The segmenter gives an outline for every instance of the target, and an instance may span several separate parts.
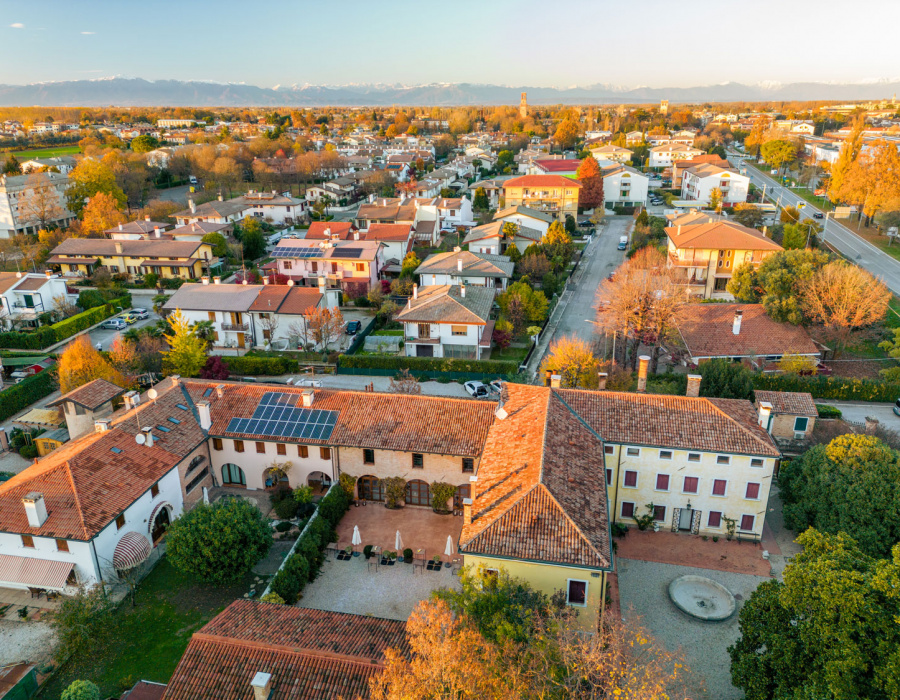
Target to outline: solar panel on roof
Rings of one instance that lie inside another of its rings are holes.
[[[266,392],[261,398],[251,418],[231,418],[226,432],[306,439],[318,439],[327,440],[331,435],[336,424],[338,412],[329,410],[300,408],[295,406],[299,395],[279,392]]]
[[[319,256],[321,251],[317,248],[289,246],[277,247],[270,253],[275,258],[297,258],[306,259]]]
[[[360,248],[339,248],[331,257],[354,258],[359,258],[361,255],[364,249]]]

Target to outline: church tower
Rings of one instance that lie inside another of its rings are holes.
[[[527,118],[528,111],[526,97],[526,92],[522,92],[521,95],[519,110],[520,117],[523,119]]]

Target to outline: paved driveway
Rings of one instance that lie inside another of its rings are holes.
[[[842,411],[842,416],[845,420],[856,423],[864,423],[866,417],[872,417],[878,419],[882,426],[890,430],[900,431],[900,418],[893,413],[893,404],[887,403],[847,402],[822,399],[815,399],[816,404],[828,404],[834,406]]]
[[[102,351],[108,351],[111,347],[114,340],[118,336],[125,331],[120,331],[108,329],[103,329],[98,326],[88,333],[91,344],[95,347],[100,343]],[[129,330],[133,328],[141,328],[146,326],[153,325],[158,321],[160,317],[150,310],[150,315],[148,319],[140,320],[129,326],[125,330]],[[63,350],[60,347],[59,351]]]

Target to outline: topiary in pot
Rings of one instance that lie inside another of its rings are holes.
[[[413,559],[413,550],[410,548],[405,548],[403,551],[403,558],[406,563],[412,563]]]

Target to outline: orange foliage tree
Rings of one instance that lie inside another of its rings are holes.
[[[130,385],[123,375],[92,346],[87,335],[81,335],[74,339],[66,348],[59,357],[58,372],[61,392],[65,394],[95,379],[101,378],[126,389]]]

